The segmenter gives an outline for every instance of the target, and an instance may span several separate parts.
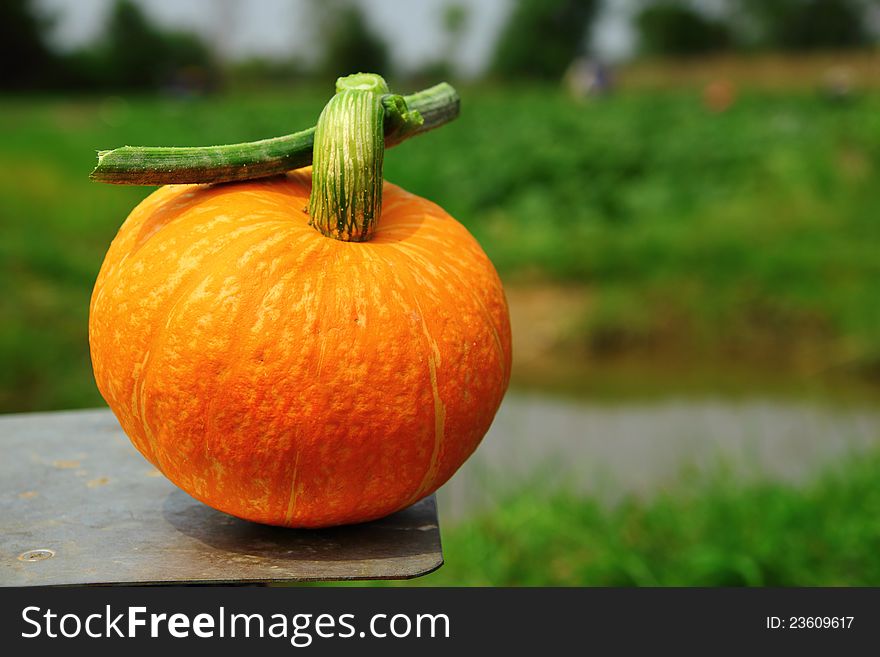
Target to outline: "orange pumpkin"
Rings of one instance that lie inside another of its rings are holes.
[[[92,295],[89,330],[91,353],[97,386],[137,449],[175,484],[212,507],[245,519],[289,527],[317,527],[371,520],[392,513],[435,491],[464,463],[489,428],[507,387],[511,361],[509,317],[501,283],[489,259],[465,228],[436,205],[385,182],[382,215],[370,242],[346,242],[326,237],[309,225],[310,169],[302,169],[273,179],[216,186],[176,185],[159,188],[130,214],[109,249]]]

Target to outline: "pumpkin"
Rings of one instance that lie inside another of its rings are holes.
[[[343,241],[326,236],[310,225],[311,170],[304,168],[275,178],[221,185],[170,185],[157,189],[132,212],[109,247],[91,298],[89,335],[96,385],[137,449],[172,482],[202,502],[240,518],[287,527],[319,527],[365,521],[386,516],[430,494],[450,478],[476,448],[492,422],[509,382],[511,341],[508,312],[501,283],[489,259],[466,229],[437,205],[385,182],[381,215],[369,241]]]

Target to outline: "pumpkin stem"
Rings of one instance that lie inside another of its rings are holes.
[[[336,85],[337,93],[326,105],[318,120],[314,141],[312,173],[312,188],[309,206],[310,224],[326,236],[345,241],[366,241],[372,236],[377,221],[381,214],[384,152],[386,139],[393,145],[418,131],[425,122],[418,110],[410,110],[403,96],[391,95],[385,81],[380,75],[360,73],[338,79]]]
[[[147,147],[127,146],[98,152],[98,164],[89,177],[93,180],[108,183],[134,185],[153,185],[187,183],[214,183],[253,179],[279,174],[312,164],[315,126],[289,135],[245,143],[197,147]],[[459,113],[459,97],[455,89],[447,83],[439,84],[403,98],[403,106],[398,95],[383,95],[382,100],[385,110],[385,147],[391,147],[409,138],[441,126],[455,119]],[[411,115],[420,114],[424,121],[417,126],[405,117],[406,111]]]

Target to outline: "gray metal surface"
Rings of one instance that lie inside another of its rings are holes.
[[[388,518],[365,524],[321,530],[293,530],[260,525],[238,519],[201,504],[171,484],[134,449],[109,410],[97,410],[0,416],[0,586],[100,584],[245,583],[363,579],[403,579],[427,574],[443,564],[435,500],[432,496]]]

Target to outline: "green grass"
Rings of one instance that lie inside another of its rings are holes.
[[[500,500],[492,512],[459,525],[444,528],[443,540],[446,564],[432,575],[393,585],[474,586],[880,586],[880,452],[866,457],[846,459],[803,487],[771,482],[744,483],[720,472],[695,478],[645,502],[633,498],[611,509],[576,494],[563,492],[545,493],[546,486],[529,486]]]
[[[441,204],[471,228],[508,282],[540,280],[585,282],[596,296],[589,315],[581,318],[566,348],[592,354],[671,349],[692,359],[720,352],[734,359],[795,361],[803,371],[852,361],[873,377],[880,368],[880,257],[880,95],[873,94],[836,106],[810,94],[746,94],[724,115],[709,114],[692,92],[628,93],[588,104],[575,103],[553,89],[464,89],[461,120],[388,152],[386,177]],[[84,406],[100,402],[89,372],[86,330],[88,298],[105,249],[127,213],[149,190],[91,184],[87,179],[95,149],[125,144],[204,144],[271,136],[312,124],[325,99],[314,91],[181,101],[163,99],[0,98],[0,279],[5,293],[0,297],[0,412]]]

